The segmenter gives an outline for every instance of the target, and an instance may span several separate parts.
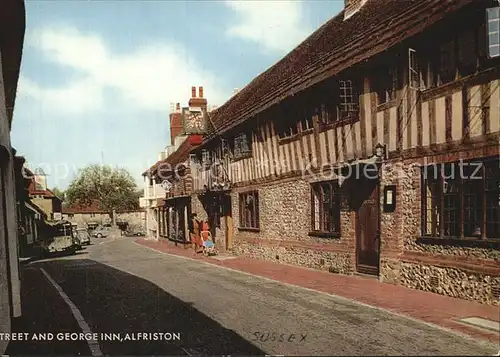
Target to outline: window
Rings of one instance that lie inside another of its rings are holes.
[[[500,237],[500,163],[498,161],[492,161],[485,163],[484,169],[485,173],[485,187],[486,204],[485,206],[486,210],[486,237]]]
[[[336,109],[333,101],[328,101],[326,100],[321,104],[320,109],[320,113],[319,120],[322,125],[326,125],[334,123],[336,120]]]
[[[456,73],[455,52],[455,40],[453,39],[441,44],[439,48],[438,71],[438,80],[440,84],[444,84],[453,81],[455,78]]]
[[[259,208],[258,191],[249,191],[251,192],[240,193],[239,197],[240,209],[240,228],[246,228],[257,229],[260,227],[259,222]]]
[[[311,188],[312,194],[312,231],[316,232],[336,234],[340,235],[340,197],[338,184],[335,182],[314,183]]]
[[[206,168],[210,167],[211,165],[211,152],[205,149],[202,152],[202,165]]]
[[[500,238],[500,160],[496,158],[489,158],[484,160],[476,160],[472,161],[430,165],[422,169],[422,211],[423,215],[422,236],[454,238]]]
[[[378,105],[383,104],[396,99],[396,91],[399,86],[398,72],[396,67],[391,67],[384,70],[386,71],[382,70],[375,80],[377,91]]]
[[[353,115],[357,115],[359,108],[359,97],[353,81],[351,80],[340,80],[339,82],[340,100],[339,105],[340,117],[343,118],[349,117]]]
[[[317,114],[316,112],[316,108],[312,107],[310,105],[306,107],[305,107],[301,110],[300,119],[300,123],[301,131],[306,131],[312,129],[313,129],[313,116]]]
[[[282,120],[277,124],[276,130],[278,133],[279,138],[282,139],[294,136],[294,135],[298,134],[298,124],[296,120],[291,120],[293,121],[289,122]]]
[[[500,57],[500,7],[493,8],[487,9],[487,20],[488,42],[488,57],[493,58]]]
[[[458,36],[457,41],[457,64],[459,72],[461,76],[465,76],[473,74],[477,70],[478,54],[478,48],[477,33],[476,29],[471,29],[464,31]]]
[[[239,133],[234,139],[234,151],[233,149],[235,159],[246,157],[252,154],[251,144],[252,146],[251,136],[246,133]]]
[[[424,79],[425,75],[425,71],[422,70],[420,64],[419,59],[417,55],[417,51],[411,48],[410,48],[408,53],[409,59],[409,84],[410,88],[419,90],[425,88],[425,81]]]

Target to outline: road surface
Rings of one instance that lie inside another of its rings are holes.
[[[59,341],[24,341],[12,342],[8,354],[131,355],[135,354],[216,355],[379,355],[495,355],[499,346],[464,338],[430,326],[328,295],[289,286],[201,262],[157,252],[135,243],[134,238],[112,237],[92,240],[94,244],[76,256],[55,258],[31,263],[24,268],[24,317],[13,327],[21,332],[78,333],[82,331],[95,334],[97,341],[88,343],[89,334],[72,342],[70,336]]]

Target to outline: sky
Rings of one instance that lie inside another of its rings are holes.
[[[46,172],[49,187],[66,188],[82,166],[94,163],[126,168],[142,188],[142,173],[157,161],[158,155],[170,143],[169,122],[170,103],[179,102],[185,106],[191,95],[191,86],[202,86],[209,105],[221,105],[230,98],[235,88],[243,88],[255,77],[277,62],[315,30],[343,9],[344,0],[265,0],[217,1],[195,0],[190,1],[172,0],[26,0],[26,35],[12,131],[13,146],[25,157],[29,168],[41,167]]]

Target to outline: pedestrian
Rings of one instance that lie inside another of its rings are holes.
[[[203,242],[210,239],[211,234],[208,220],[205,220],[201,222],[201,235],[200,233],[201,239],[201,243],[203,246]]]
[[[196,219],[197,215],[198,214],[194,213],[191,215],[190,234],[190,239],[192,246],[194,255],[195,254],[196,254],[200,239],[200,222]]]

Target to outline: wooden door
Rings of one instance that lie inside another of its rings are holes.
[[[357,271],[364,274],[378,275],[379,271],[379,250],[380,242],[379,219],[379,185],[377,180],[366,180],[359,185],[359,193],[362,197],[356,216],[356,251]]]

